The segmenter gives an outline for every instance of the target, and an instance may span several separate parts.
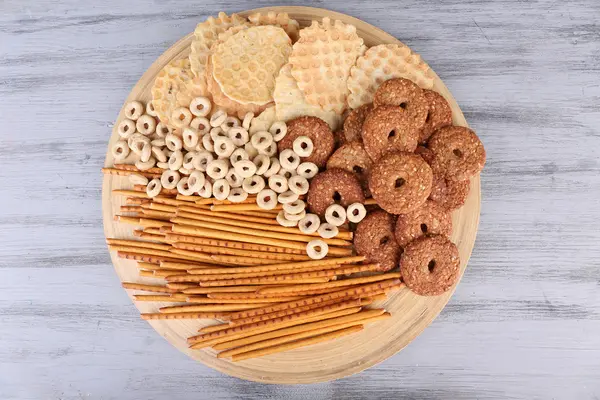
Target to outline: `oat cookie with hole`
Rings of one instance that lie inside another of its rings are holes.
[[[442,294],[451,288],[458,280],[460,273],[460,259],[457,247],[448,239],[440,235],[421,237],[409,243],[405,248],[400,260],[400,269],[403,280],[409,289],[418,295],[427,296],[434,296]]]
[[[377,210],[369,213],[358,225],[354,237],[354,245],[358,254],[367,257],[367,262],[374,263],[379,263],[382,271],[387,271],[393,269],[397,266],[402,250],[400,246],[396,243],[394,236],[394,216],[382,210]]]
[[[373,103],[376,108],[385,105],[393,105],[402,108],[411,118],[416,125],[422,127],[427,116],[428,106],[423,90],[417,85],[410,80],[402,78],[395,78],[386,81],[381,84],[375,93]]]
[[[431,191],[433,175],[431,167],[425,162],[421,156],[411,153],[401,152],[387,154],[372,167],[369,179],[369,188],[374,199],[381,208],[393,214],[403,214],[411,212],[421,206],[427,199]]]
[[[332,168],[316,175],[311,181],[307,197],[307,203],[310,211],[324,218],[327,207],[333,204],[340,204],[345,207],[357,202],[364,203],[364,195],[360,184],[354,174],[339,168]]]
[[[420,155],[431,167],[433,163],[434,156],[433,152],[431,150],[424,146],[418,146],[414,153]]]
[[[312,154],[308,157],[301,157],[301,162],[312,162],[320,167],[324,167],[334,148],[334,139],[333,134],[327,123],[319,118],[310,116],[305,116],[296,118],[287,122],[287,133],[285,137],[277,143],[279,153],[287,149],[293,149],[293,144],[296,139],[301,136],[306,136],[312,140],[314,147]]]
[[[458,181],[445,179],[442,174],[433,170],[433,180],[431,193],[429,199],[435,202],[447,210],[450,211],[460,208],[464,205],[470,191],[470,180]]]
[[[439,129],[433,133],[428,142],[428,147],[434,154],[434,168],[443,172],[444,176],[447,180],[466,180],[476,175],[483,169],[486,159],[486,153],[483,144],[475,133],[468,128],[459,126],[448,126]]]
[[[354,141],[356,142],[351,142],[341,147],[332,154],[327,163],[327,169],[340,168],[355,174],[361,185],[366,196],[370,196],[370,192],[368,186],[368,177],[373,163],[360,142]]]
[[[361,133],[364,122],[367,116],[373,109],[373,103],[367,103],[351,111],[346,118],[343,125],[343,130],[346,141],[350,142],[353,141],[361,141],[362,139]]]
[[[452,125],[452,111],[450,106],[446,99],[440,94],[431,90],[423,90],[423,93],[428,106],[428,110],[427,115],[419,136],[419,143],[426,143],[433,132],[442,127]]]
[[[403,247],[413,240],[426,235],[440,235],[449,238],[452,232],[452,220],[451,215],[447,210],[431,200],[427,200],[421,207],[409,213],[399,215],[396,222],[395,231],[395,237],[398,244]]]

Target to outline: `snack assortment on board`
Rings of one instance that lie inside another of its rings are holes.
[[[152,294],[135,294],[136,301],[176,303],[141,315],[145,319],[216,319],[222,323],[205,327],[187,340],[192,349],[214,348],[220,357],[239,361],[316,343],[362,330],[362,325],[391,317],[384,309],[368,307],[404,285],[418,295],[437,296],[451,289],[460,276],[460,258],[452,241],[452,211],[466,203],[472,177],[481,171],[487,158],[482,143],[471,129],[452,125],[452,108],[444,97],[433,90],[433,71],[409,48],[400,44],[381,45],[366,49],[354,26],[324,18],[303,29],[285,13],[267,12],[244,17],[222,13],[197,25],[189,58],[171,61],[157,74],[149,103],[135,100],[126,103],[110,147],[115,167],[102,169],[107,174],[129,177],[126,188],[112,191],[127,199],[114,220],[136,226],[135,239],[106,239],[119,258],[137,261],[141,277],[159,278],[164,284],[124,283],[125,288]]]

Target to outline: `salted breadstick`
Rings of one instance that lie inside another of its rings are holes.
[[[160,177],[160,174],[158,174],[146,171],[133,171],[123,170],[112,168],[102,168],[102,172],[105,174],[109,175],[122,176],[128,176],[133,174],[137,174],[142,175],[150,179]]]
[[[194,288],[194,291],[187,293],[184,290],[184,293],[189,294],[207,294],[224,293],[233,293],[237,294],[246,293],[246,294],[255,292],[257,288],[256,286],[244,286],[222,287],[200,287],[196,284]],[[266,296],[261,298],[266,298]]]
[[[154,271],[144,270],[139,270],[138,274],[139,274],[140,277],[144,277],[157,278],[159,278],[154,275]]]
[[[219,212],[242,211],[258,211],[262,212],[265,211],[256,204],[248,203],[250,204],[231,204],[227,205],[223,204],[219,205],[219,204],[211,206],[211,211]],[[281,210],[283,209],[281,204],[279,204],[272,210]]]
[[[176,213],[177,211],[177,206],[175,206],[164,204],[151,202],[145,204],[141,206],[143,209],[150,209],[159,211],[163,211],[172,213]]]
[[[162,313],[172,313],[195,312],[223,312],[245,310],[260,307],[256,304],[211,304],[197,305],[193,305],[188,305],[165,307],[160,308],[159,311]]]
[[[174,293],[178,290],[171,289],[164,286],[158,285],[141,284],[132,282],[122,282],[122,287],[126,289],[146,291],[148,292],[167,293]]]
[[[163,204],[175,206],[186,206],[201,209],[207,210],[211,207],[207,206],[197,205],[194,203],[163,196],[153,197],[152,201],[161,204]]]
[[[172,246],[166,245],[134,240],[124,239],[107,238],[106,243],[112,246],[124,247],[128,247],[145,248],[159,250],[168,251]]]
[[[227,329],[231,327],[231,325],[227,323],[223,323],[225,324],[212,325],[204,327],[198,330],[199,333],[210,333],[219,331]]]
[[[212,205],[220,205],[241,204],[255,204],[257,199],[258,198],[254,195],[255,196],[249,196],[244,200],[240,202],[232,202],[229,200],[224,200],[212,199]]]
[[[131,190],[117,189],[113,189],[112,192],[114,194],[126,196],[133,197],[148,199],[149,199],[149,196],[144,192]]]
[[[176,215],[173,213],[168,212],[149,209],[143,209],[142,212],[143,215],[146,216],[156,219],[164,220],[168,221]]]
[[[315,277],[309,277],[311,276],[304,277],[300,274],[294,275],[282,275],[267,277],[233,279],[214,281],[199,281],[202,287],[246,285],[267,285],[290,284],[300,285],[303,282],[324,283],[328,282],[334,275]],[[202,277],[202,275],[193,275],[198,276]]]
[[[171,248],[170,252],[175,255],[177,255],[182,257],[186,257],[190,259],[198,260],[207,263],[214,263],[212,258],[210,254],[200,252],[184,250],[175,248]]]
[[[185,201],[190,202],[194,202],[202,198],[198,196],[191,196],[179,194],[177,194],[176,197],[177,200]]]
[[[167,282],[166,285],[169,288],[179,290],[190,289],[188,288],[198,287],[198,284],[196,283],[175,282]]]
[[[285,295],[311,296],[325,294],[332,292],[332,288],[322,288],[324,289],[305,290],[301,292],[286,293]],[[398,289],[403,286],[400,282],[396,284],[389,287],[390,290],[394,290]],[[345,286],[344,288],[352,289],[360,287],[360,285],[353,285],[349,286]],[[278,294],[271,294],[272,296],[276,296]]]
[[[140,315],[143,320],[153,320],[176,319],[208,319],[219,318],[226,314],[221,312],[188,312],[184,313],[174,313],[170,314],[158,313],[146,313]]]
[[[142,207],[137,205],[124,205],[120,206],[120,212],[123,213],[138,213],[142,211]]]
[[[172,247],[192,251],[199,251],[213,254],[242,256],[249,257],[254,257],[259,259],[263,259],[279,261],[301,261],[309,259],[308,256],[299,254],[291,254],[263,251],[257,251],[240,249],[217,246],[205,245],[199,245],[191,243],[181,242],[175,242]]]
[[[258,223],[272,225],[278,225],[278,222],[273,218],[268,218],[262,214],[258,216],[252,216],[243,214],[233,213],[215,212],[208,210],[202,209],[195,207],[183,206],[178,206],[178,211],[185,214],[184,216],[188,218],[193,218],[188,214],[194,214],[204,216],[215,216],[220,218],[224,218],[241,221],[245,221]]]
[[[165,278],[169,276],[171,276],[180,272],[179,270],[159,269],[153,271],[155,277],[160,277]]]
[[[306,250],[299,250],[265,245],[223,240],[210,238],[187,236],[174,233],[168,233],[166,236],[166,240],[173,242],[173,245],[177,244],[181,249],[184,244],[203,245],[222,248],[233,249],[248,251],[252,251],[276,253],[302,255],[306,254]]]
[[[128,197],[125,203],[128,205],[141,205],[149,203],[150,200],[148,199],[133,197]]]
[[[151,263],[145,262],[137,262],[138,268],[150,270],[160,269],[160,265],[158,264]]]
[[[181,303],[186,301],[179,298],[166,295],[134,295],[134,299],[137,301],[142,301],[147,302],[145,301],[164,302],[177,302]]]
[[[153,234],[138,230],[134,230],[134,236],[151,241],[165,243],[166,239],[165,235],[161,235]]]
[[[345,286],[359,285],[361,284],[387,280],[392,279],[397,279],[401,278],[401,273],[385,273],[385,274],[348,279],[333,281],[321,284],[296,285],[290,286],[270,288],[262,288],[257,291],[260,294],[264,294],[297,293],[304,291],[327,289],[333,289]]]
[[[118,163],[113,165],[115,169],[116,169],[132,171],[137,172],[144,172],[136,167],[136,166],[132,164],[128,164]],[[164,171],[160,168],[156,167],[153,167],[145,171],[148,171],[154,173],[160,174]]]
[[[110,245],[110,249],[118,252],[118,253],[138,253],[144,255],[148,255],[159,256],[167,258],[184,260],[188,260],[193,261],[200,259],[195,257],[190,257],[162,250],[157,250],[149,248],[145,248],[128,246],[124,246]]]
[[[175,258],[157,256],[138,253],[132,252],[124,252],[120,251],[116,253],[120,259],[121,258],[138,261],[153,263],[160,263],[166,261],[170,261],[174,262],[179,261],[183,261]]]
[[[235,214],[245,216],[261,218],[270,220],[277,224],[279,224],[276,220],[277,213],[264,212],[260,211],[232,211],[228,212],[222,212],[218,214]]]
[[[284,297],[280,298],[272,297],[274,298],[252,299],[214,299],[203,296],[192,295],[187,297],[187,302],[195,304],[259,304],[258,308],[259,307],[264,307],[268,303],[285,302],[289,301],[290,297]]]
[[[146,227],[155,227],[172,226],[173,224],[167,221],[163,221],[150,219],[146,218],[137,218],[121,216],[116,215],[113,220],[117,221],[130,224]]]
[[[195,263],[179,261],[180,262],[164,262],[160,263],[161,268],[170,269],[182,270],[195,269],[199,270],[205,268],[214,268],[214,265],[210,264]]]
[[[160,228],[158,227],[147,227],[143,229],[144,232],[152,234],[165,236],[165,234],[161,232]]]

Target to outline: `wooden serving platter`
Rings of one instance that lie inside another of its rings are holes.
[[[453,290],[436,297],[420,297],[405,288],[392,294],[385,303],[379,304],[393,314],[391,318],[366,326],[363,331],[332,341],[265,357],[234,363],[228,360],[215,358],[216,352],[210,349],[190,350],[186,343],[187,337],[194,335],[200,327],[213,323],[208,321],[182,320],[165,320],[149,321],[150,325],[173,345],[186,354],[210,367],[229,375],[258,382],[287,384],[310,383],[333,380],[359,372],[380,362],[400,351],[427,327],[442,310],[452,295]],[[327,17],[355,25],[358,33],[368,46],[400,42],[384,31],[353,17],[323,9],[304,7],[271,7],[238,13],[245,16],[253,12],[264,11],[286,12],[304,27],[310,24],[312,20]],[[461,276],[465,269],[475,242],[480,212],[480,180],[478,175],[471,181],[471,190],[465,205],[453,214],[454,227],[452,240],[458,247],[461,259]],[[131,184],[124,177],[105,175],[103,180],[102,199],[104,229],[106,237],[131,238],[133,227],[113,221],[113,217],[124,202],[124,198],[110,195],[113,189],[131,188]],[[187,57],[193,34],[189,34],[177,42],[156,60],[134,87],[125,102],[133,100],[149,101],[151,96],[150,90],[156,75],[170,60]],[[116,271],[121,281],[134,281],[144,283],[156,283],[155,278],[139,278],[135,262],[118,258],[115,251],[110,253]],[[467,126],[465,119],[455,100],[439,77],[435,75],[434,90],[442,94],[449,102],[453,111],[453,121],[455,125]],[[135,302],[136,307],[142,312],[155,312],[167,303],[153,303]],[[116,127],[124,117],[123,112],[118,115],[110,140],[109,149],[118,138]],[[106,167],[113,166],[114,160],[109,150],[105,162]],[[134,291],[129,291],[130,298]]]

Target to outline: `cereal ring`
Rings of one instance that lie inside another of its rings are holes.
[[[281,168],[278,174],[281,175],[289,181],[290,178],[296,175],[296,171],[294,170],[289,169]]]
[[[209,163],[214,160],[214,158],[213,154],[208,151],[201,151],[196,154],[192,162],[194,169],[204,172],[205,172]]]
[[[264,178],[259,176],[255,175],[251,177],[244,178],[242,185],[243,190],[250,194],[257,194],[265,188],[265,183]]]
[[[434,296],[439,295],[447,291],[458,281],[460,273],[460,259],[457,247],[445,237],[437,235],[419,238],[409,243],[405,248],[400,260],[400,269],[403,280],[408,288],[418,295],[427,296]]]
[[[153,146],[151,150],[153,152],[152,153],[157,160],[158,162],[162,162],[166,163],[168,160],[167,156],[165,155],[164,150],[158,147]]]
[[[171,115],[171,123],[177,128],[181,129],[185,127],[189,126],[193,116],[189,109],[185,107],[179,107],[174,109]]]
[[[181,138],[173,133],[168,133],[165,138],[165,142],[166,146],[169,150],[174,151],[180,150],[183,146],[183,142]]]
[[[244,146],[244,148],[248,154],[249,158],[252,159],[259,154],[258,150],[253,146],[251,142],[247,142]]]
[[[130,149],[127,144],[124,140],[119,140],[112,146],[111,151],[112,154],[115,159],[115,160],[120,161],[126,159],[130,152]]]
[[[127,139],[136,132],[136,125],[134,121],[129,119],[123,119],[119,124],[117,128],[117,131],[120,137]]]
[[[270,159],[268,156],[259,154],[253,160],[253,162],[256,166],[256,175],[262,175],[269,169],[270,165]]]
[[[148,161],[144,162],[140,160],[136,161],[135,164],[136,168],[137,168],[143,171],[147,170],[155,166],[156,162],[156,161],[152,156]]]
[[[458,181],[454,181],[443,178],[442,174],[437,172],[434,169],[432,189],[429,199],[437,203],[442,207],[449,211],[460,208],[465,202],[470,190],[470,180]]]
[[[373,166],[369,179],[369,187],[373,197],[380,207],[393,214],[402,214],[411,212],[422,205],[428,197],[431,191],[433,175],[431,169],[421,156],[405,152],[389,153]]]
[[[283,205],[283,209],[286,213],[291,214],[297,214],[305,210],[306,205],[304,201],[298,199],[294,201],[286,204],[285,202]]]
[[[145,136],[140,133],[134,133],[134,134],[130,136],[127,140],[128,145],[131,150],[137,155],[141,155],[143,148],[146,143],[150,142],[149,138]]]
[[[197,117],[192,119],[190,123],[190,128],[195,129],[198,133],[199,135],[203,135],[209,132],[210,132],[211,127],[208,119],[204,117]]]
[[[156,127],[155,132],[157,136],[161,138],[165,138],[166,136],[167,135],[173,132],[172,128],[169,126],[160,122],[156,125]]]
[[[286,149],[281,151],[279,155],[279,159],[281,167],[288,170],[296,170],[300,163],[300,156],[291,149]]]
[[[434,168],[440,171],[447,180],[466,180],[477,174],[483,169],[486,159],[486,153],[483,145],[476,134],[471,130],[465,127],[455,126],[450,126],[441,128],[433,133],[428,143],[428,147],[434,154]]]
[[[403,151],[412,152],[417,148],[420,126],[415,125],[409,115],[400,108],[395,106],[387,105],[383,105],[373,110],[367,117],[363,125],[362,136],[365,150],[373,161],[376,161],[389,151]]]
[[[280,164],[278,158],[274,157],[270,157],[270,164],[268,169],[262,174],[265,178],[269,178],[279,172],[281,168],[280,169]]]
[[[150,180],[146,177],[142,175],[138,174],[133,174],[129,175],[129,182],[135,185],[147,185],[149,181]]]
[[[228,182],[224,179],[218,179],[214,181],[212,188],[213,192],[213,196],[218,200],[225,200],[228,198],[231,189]]]
[[[328,223],[321,223],[317,231],[319,235],[323,238],[328,239],[333,238],[337,236],[339,232],[339,229],[335,226]]]
[[[304,162],[300,164],[296,170],[297,174],[307,179],[311,179],[318,174],[319,170],[317,165],[311,162]]]
[[[197,191],[199,196],[203,197],[204,198],[208,198],[212,197],[212,185],[211,183],[207,178],[202,188]]]
[[[230,162],[234,167],[237,162],[250,159],[249,158],[247,152],[242,148],[236,148],[238,149],[234,150],[230,156]]]
[[[369,213],[358,225],[355,233],[353,243],[358,254],[366,257],[368,262],[379,263],[381,271],[387,271],[396,267],[402,250],[395,240],[394,235],[394,216],[382,210],[378,210]]]
[[[143,147],[140,156],[140,160],[143,162],[147,162],[150,158],[152,154],[152,148],[151,144],[146,142]]]
[[[273,136],[274,140],[277,142],[281,141],[286,135],[287,133],[287,126],[285,122],[283,121],[277,121],[273,123],[269,129],[269,131]]]
[[[287,204],[292,203],[298,200],[299,199],[299,195],[289,190],[278,195],[278,202],[282,204]]]
[[[320,167],[324,167],[329,157],[334,149],[334,139],[333,134],[327,123],[316,117],[308,116],[304,116],[293,119],[287,122],[287,135],[277,143],[278,149],[280,153],[286,149],[292,149],[294,141],[301,136],[305,136],[311,139],[314,145],[314,149],[312,153],[309,157],[303,157],[302,161],[312,162]]]
[[[354,203],[347,207],[346,212],[347,217],[348,221],[354,223],[358,223],[362,221],[366,217],[367,213],[366,209],[364,205],[360,203]]]
[[[149,143],[151,143],[153,147],[154,146],[161,148],[166,146],[166,143],[164,138],[159,137],[159,138],[153,140]]]
[[[267,148],[263,149],[259,149],[258,152],[259,154],[263,154],[268,156],[270,157],[276,155],[278,150],[277,145],[275,142],[271,143]]]
[[[210,152],[214,151],[214,142],[210,134],[204,134],[206,135],[202,136],[202,144],[205,149],[206,150]]]
[[[189,109],[192,114],[197,117],[205,117],[209,115],[212,108],[212,104],[209,98],[203,97],[195,97],[190,103]]]
[[[232,141],[227,137],[218,137],[214,142],[214,152],[221,158],[229,158],[233,152],[236,148]]]
[[[154,117],[158,117],[158,116],[155,109],[153,104],[152,101],[149,101],[146,105],[145,109],[147,114]]]
[[[178,193],[183,194],[181,195],[189,196],[193,195],[194,191],[193,189],[188,183],[189,178],[187,177],[182,177],[178,182],[176,186]]]
[[[184,129],[182,136],[184,145],[191,147],[195,147],[198,144],[199,140],[199,136],[198,132],[194,129],[189,127]]]
[[[351,111],[346,118],[343,125],[343,135],[346,142],[361,141],[362,139],[361,133],[364,121],[367,116],[373,109],[373,104],[369,103],[361,106]]]
[[[125,110],[125,115],[128,119],[132,120],[136,120],[142,116],[144,112],[144,107],[142,103],[138,101],[132,101],[128,103],[127,103],[124,110]]]
[[[314,149],[314,145],[312,141],[309,137],[303,136],[299,136],[294,140],[293,145],[293,150],[298,156],[303,157],[309,157],[312,153]]]
[[[210,130],[210,136],[213,140],[214,141],[221,137],[226,138],[228,138],[228,134],[227,133],[223,131],[221,127],[215,127]]]
[[[287,220],[292,221],[294,221],[298,223],[301,220],[306,216],[306,212],[307,211],[303,210],[302,211],[296,214],[288,213],[284,211],[284,216]]]
[[[227,198],[227,200],[228,200],[234,203],[239,203],[245,201],[248,197],[248,193],[243,190],[242,188],[238,187],[236,188],[232,188]]]
[[[136,123],[136,127],[137,131],[144,135],[149,135],[155,132],[156,126],[156,121],[154,117],[147,115],[142,115],[137,119]]]
[[[173,152],[169,158],[168,162],[170,171],[171,170],[179,170],[183,165],[183,154],[181,150],[176,150],[178,151]]]
[[[325,220],[332,225],[336,226],[340,226],[344,224],[346,220],[346,212],[345,208],[338,204],[332,204],[326,209],[325,216]]]
[[[302,195],[307,193],[309,189],[309,183],[307,179],[299,175],[295,175],[288,179],[288,186],[291,191],[299,195]]]
[[[409,117],[419,129],[423,126],[428,113],[428,104],[422,89],[410,80],[402,78],[393,78],[382,83],[374,94],[373,103],[375,108],[385,105],[392,105],[400,108],[407,113]]]
[[[288,182],[286,178],[281,175],[277,174],[273,175],[268,178],[268,182],[269,188],[276,192],[277,193],[283,193],[287,191],[288,189]]]
[[[156,168],[157,167],[164,170],[168,170],[168,163],[166,162],[157,162],[156,164]]]
[[[243,182],[243,178],[234,170],[236,169],[230,168],[225,177],[231,188],[237,188],[241,187]]]
[[[273,190],[269,189],[262,189],[257,195],[257,204],[261,209],[270,210],[274,209],[277,205],[277,194]]]
[[[307,201],[310,211],[323,217],[328,207],[334,203],[338,203],[345,207],[353,203],[359,202],[364,203],[364,195],[360,184],[354,175],[347,171],[336,168],[332,168],[316,175],[311,182],[307,197]]]
[[[428,200],[420,207],[410,213],[399,215],[396,223],[395,232],[395,237],[397,242],[401,247],[405,247],[411,241],[422,236],[429,235],[440,235],[449,238],[452,232],[452,221],[450,213],[433,201]]]
[[[183,167],[182,167],[178,169],[179,172],[184,175],[191,175],[189,174],[193,171],[188,169],[187,169]]]
[[[355,141],[342,146],[334,152],[327,162],[327,169],[336,168],[340,168],[352,173],[356,176],[361,185],[366,196],[370,195],[370,192],[368,188],[368,177],[372,166],[372,162],[366,151],[365,151],[361,142]]]
[[[242,127],[233,127],[227,132],[229,137],[236,146],[240,147],[245,145],[249,140],[249,135],[247,130]]]
[[[196,157],[197,153],[193,151],[192,151],[185,153],[183,156],[183,162],[182,167],[188,170],[192,170],[195,169],[193,165],[193,159]]]
[[[305,234],[311,234],[316,233],[320,226],[320,218],[315,214],[311,214],[309,213],[297,223],[300,231]]]
[[[452,110],[446,99],[441,95],[434,91],[425,89],[423,90],[424,96],[428,106],[428,112],[423,126],[419,135],[419,143],[426,143],[433,132],[442,127],[452,125]]]
[[[219,127],[224,123],[227,118],[227,114],[225,111],[221,110],[217,110],[211,117],[209,122],[212,127]]]
[[[223,124],[219,125],[224,132],[228,133],[231,128],[240,127],[240,122],[238,118],[232,116],[228,116]]]
[[[188,180],[188,185],[193,189],[193,193],[198,191],[203,187],[206,180],[206,178],[204,174],[200,171],[195,170],[190,173]]]
[[[324,258],[328,252],[328,246],[323,240],[318,239],[309,241],[306,248],[307,254],[310,258],[316,260]]]
[[[241,160],[234,164],[234,168],[240,177],[244,178],[248,178],[253,176],[256,172],[257,168],[255,164],[252,161],[248,160]]]
[[[288,227],[293,227],[297,226],[298,222],[299,221],[292,221],[285,218],[285,214],[283,210],[281,210],[277,215],[276,220],[281,226]]]
[[[247,131],[250,129],[250,125],[254,117],[254,113],[252,112],[247,112],[244,116],[242,123],[242,127]]]
[[[146,189],[146,193],[149,197],[153,198],[159,195],[162,189],[160,181],[158,178],[154,178],[147,184]]]
[[[228,160],[220,159],[208,162],[206,170],[207,175],[212,178],[216,180],[217,179],[221,179],[225,177],[229,169]]]
[[[250,140],[253,146],[258,150],[266,150],[273,142],[273,136],[269,132],[265,131],[260,131],[251,136]]]
[[[165,170],[162,174],[160,180],[162,186],[166,189],[175,189],[181,177],[178,171],[170,170]]]

